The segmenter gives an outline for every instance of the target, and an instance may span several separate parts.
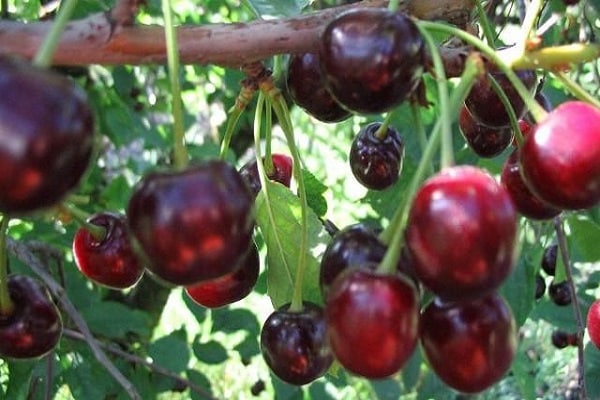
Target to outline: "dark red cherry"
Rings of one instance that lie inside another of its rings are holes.
[[[520,152],[521,173],[530,190],[544,201],[558,208],[572,210],[591,208],[600,201],[600,109],[580,101],[569,101],[560,105],[535,126],[534,131],[526,137]]]
[[[543,254],[541,261],[541,268],[546,274],[550,276],[554,276],[556,271],[557,258],[558,252],[558,246],[556,243],[545,248]]]
[[[522,215],[528,218],[538,220],[544,220],[553,218],[561,213],[561,210],[548,204],[532,193],[528,186],[523,180],[521,173],[521,169],[519,161],[519,150],[515,149],[506,160],[503,167],[501,175],[501,183],[510,196],[518,212]]]
[[[357,180],[364,186],[373,190],[382,190],[391,186],[397,181],[403,165],[404,149],[404,142],[399,132],[394,127],[388,127],[384,136],[380,138],[377,133],[382,124],[381,122],[374,122],[363,126],[353,141],[351,147],[349,154],[349,161],[352,173]]]
[[[293,170],[293,162],[290,156],[282,154],[271,154],[274,170],[270,173],[266,173],[270,180],[278,182],[289,188]],[[242,177],[250,187],[255,197],[259,193],[262,187],[260,181],[258,168],[256,158],[247,163],[239,170]]]
[[[466,393],[476,393],[484,390],[500,380],[510,367],[516,351],[517,341],[517,334],[514,320],[511,310],[500,296],[494,293],[482,298],[463,302],[445,302],[437,298],[424,309],[421,318],[420,340],[429,365],[441,380],[454,389]]]
[[[113,213],[104,212],[92,216],[87,222],[105,228],[105,234],[100,240],[82,226],[75,234],[73,242],[73,253],[75,264],[84,275],[95,282],[113,289],[124,289],[135,285],[143,275],[145,269],[139,262],[130,242],[130,237],[126,219],[124,215]]]
[[[267,319],[262,327],[260,339],[261,351],[265,361],[274,374],[284,381],[296,385],[303,385],[311,382],[325,374],[333,362],[333,357],[327,339],[327,331],[322,307],[312,303],[304,302],[303,309],[299,311],[289,311],[289,304],[288,304],[273,312]]]
[[[360,267],[365,266],[376,267],[379,262],[384,258],[387,247],[378,237],[377,231],[361,223],[357,223],[346,227],[337,233],[332,239],[328,245],[321,259],[319,282],[323,298],[326,299],[331,285],[337,276],[343,271],[351,267]]]
[[[510,119],[503,103],[493,89],[490,82],[489,76],[487,74],[476,80],[476,81],[464,102],[474,119],[481,123],[491,127],[505,127],[510,125]],[[504,73],[496,70],[487,73],[494,78],[505,93],[516,114],[517,118],[521,118],[524,114],[526,110],[525,104]],[[537,83],[536,73],[532,70],[519,70],[515,72],[519,78],[530,91],[534,90]]]
[[[504,127],[491,127],[480,123],[474,119],[466,107],[462,106],[458,121],[460,130],[465,140],[469,146],[478,156],[486,158],[491,158],[500,154],[512,143],[514,136],[513,130],[510,126]]]
[[[26,359],[42,357],[55,348],[61,336],[63,327],[61,317],[58,309],[52,300],[46,288],[38,281],[28,276],[16,275],[9,275],[8,280],[8,288],[13,307],[13,311],[6,315],[0,314],[0,357],[19,359]]]
[[[257,282],[260,266],[259,255],[256,245],[252,244],[248,253],[240,263],[240,266],[234,271],[215,279],[203,281],[193,286],[186,287],[185,291],[190,298],[195,302],[200,305],[211,308],[216,308],[225,306],[238,301],[246,297],[252,290]]]
[[[385,275],[373,271],[373,267],[364,267],[346,269],[335,279],[326,302],[325,311],[330,343],[334,356],[343,367],[354,374],[373,379],[383,378],[395,374],[405,365],[415,349],[418,338],[419,314],[419,301],[415,285],[401,274]]]
[[[189,286],[204,280],[214,279],[235,271],[251,245],[251,241],[254,225],[254,198],[240,174],[230,165],[222,161],[209,161],[202,164],[191,166],[184,170],[168,172],[156,172],[149,174],[135,187],[127,208],[127,216],[132,234],[139,246],[147,268],[166,283]]]
[[[320,66],[319,57],[317,53],[304,53],[292,55],[289,61],[286,81],[288,90],[293,101],[310,115],[323,122],[338,122],[347,119],[352,114],[340,106],[330,93],[326,87]]]
[[[553,280],[550,284],[548,289],[548,293],[550,298],[553,303],[559,306],[566,306],[572,304],[572,294],[571,289],[569,284],[566,280],[559,282]]]
[[[0,99],[0,200],[0,213],[21,214],[52,206],[61,201],[66,194],[77,186],[91,159],[94,137],[93,114],[83,91],[71,79],[48,69],[43,69],[10,57],[0,55],[0,93],[4,94]]]
[[[455,300],[480,297],[496,289],[512,271],[516,254],[517,226],[517,214],[508,193],[485,171],[472,166],[458,166],[445,169],[427,180],[415,195],[409,215],[406,236],[406,244],[409,248],[416,277],[435,294],[449,300]]]
[[[424,61],[424,42],[416,26],[408,16],[381,8],[356,8],[340,14],[325,27],[319,51],[321,66],[328,90],[339,103],[350,111],[361,113],[380,113],[392,109],[408,98],[418,85],[422,76]]]

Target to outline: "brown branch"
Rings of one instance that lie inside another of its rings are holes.
[[[325,25],[341,12],[352,7],[379,7],[386,4],[386,0],[366,0],[360,3],[326,9],[297,17],[271,20],[258,20],[248,23],[210,24],[198,26],[183,25],[177,28],[177,32],[181,62],[187,64],[213,64],[228,67],[238,67],[244,64],[266,59],[278,54],[310,52],[318,48],[321,31]],[[125,26],[114,29],[110,18],[105,14],[95,14],[83,19],[70,22],[64,31],[52,62],[58,65],[78,65],[101,64],[107,65],[164,63],[166,59],[166,50],[163,26]],[[50,22],[34,22],[26,24],[12,21],[0,21],[0,53],[16,54],[29,58],[33,57],[50,27]],[[454,0],[449,3],[452,9],[445,7],[415,8],[415,17],[422,19],[434,19],[453,20],[473,8],[469,0]],[[401,10],[412,8],[410,3],[427,2],[440,4],[438,0],[402,0]]]

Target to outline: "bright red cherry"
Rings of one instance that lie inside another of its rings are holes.
[[[370,267],[348,268],[333,281],[326,303],[325,311],[330,343],[333,353],[341,365],[352,373],[372,379],[385,378],[399,371],[412,355],[418,341],[419,311],[419,301],[417,290],[410,280],[400,274],[388,275],[379,274]]]
[[[146,267],[166,283],[189,286],[204,280],[215,279],[236,270],[251,244],[254,222],[254,198],[246,183],[234,167],[222,161],[213,160],[178,171],[166,172],[155,172],[145,176],[135,188],[128,205],[127,214],[131,233],[139,245]]]
[[[420,82],[424,66],[424,42],[414,22],[405,14],[389,11],[384,8],[356,8],[340,14],[325,27],[319,51],[321,66],[327,87],[335,99],[348,110],[360,113],[381,113],[395,107],[405,100],[416,88]]]
[[[502,298],[494,293],[483,298],[461,302],[445,302],[437,298],[424,309],[421,318],[420,340],[426,357],[431,367],[443,382],[452,388],[465,393],[476,393],[484,390],[500,380],[510,367],[516,351],[517,341],[517,334],[514,320],[510,309]]]
[[[590,307],[588,311],[587,318],[587,328],[590,339],[593,344],[600,350],[600,300],[595,300]]]
[[[105,233],[101,240],[97,238],[84,227],[80,228],[75,234],[73,242],[73,254],[76,265],[83,274],[95,282],[113,289],[124,289],[135,285],[143,275],[145,269],[139,262],[131,246],[128,226],[124,215],[104,212],[93,216],[87,221],[91,224],[105,228]]]
[[[0,357],[19,359],[26,359],[42,357],[55,348],[61,336],[63,327],[61,317],[58,309],[52,300],[46,288],[38,281],[28,276],[16,275],[9,275],[8,280],[9,295],[14,307],[11,313],[6,315],[0,314]]]
[[[558,208],[572,210],[591,208],[600,201],[600,109],[580,101],[569,101],[560,105],[547,115],[545,119],[536,125],[533,132],[525,138],[520,154],[521,172],[528,187],[542,200]]]
[[[52,206],[61,201],[67,193],[77,186],[91,159],[94,137],[93,113],[87,101],[85,93],[69,78],[48,69],[43,69],[5,55],[0,55],[0,105],[0,213],[23,214]]]
[[[286,382],[296,385],[303,385],[311,382],[325,374],[333,362],[333,357],[327,339],[327,330],[323,310],[320,306],[304,301],[303,309],[299,311],[289,311],[289,303],[273,313],[267,318],[262,328],[260,339],[261,351],[265,361],[274,374]]]
[[[513,141],[514,134],[510,126],[504,127],[490,127],[480,123],[473,118],[466,106],[462,106],[458,121],[460,130],[468,145],[478,156],[486,158],[492,158],[502,153]]]
[[[540,220],[550,219],[560,214],[561,210],[550,205],[543,201],[532,192],[523,180],[520,166],[518,149],[515,149],[505,161],[501,175],[501,184],[509,194],[518,212],[524,216],[531,219]]]
[[[248,253],[235,271],[215,279],[203,281],[193,286],[186,287],[185,291],[190,298],[195,302],[200,305],[211,308],[216,308],[225,306],[238,301],[246,297],[253,289],[258,279],[260,263],[257,247],[253,243]]]
[[[512,271],[516,254],[517,226],[517,214],[508,193],[486,172],[473,166],[457,166],[443,170],[426,181],[415,195],[409,217],[406,235],[406,244],[409,248],[416,277],[435,294],[448,300],[453,300],[480,297],[496,289]]]
[[[290,156],[282,154],[271,154],[274,170],[269,174],[267,174],[270,180],[278,182],[288,187],[290,186],[293,169],[293,162]],[[258,168],[256,159],[253,159],[244,165],[239,171],[242,177],[250,187],[255,196],[259,193],[262,187],[260,181]]]

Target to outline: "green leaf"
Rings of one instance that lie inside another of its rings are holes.
[[[123,338],[129,333],[135,333],[143,337],[148,337],[150,334],[150,324],[148,315],[140,311],[131,309],[121,303],[108,301],[93,304],[90,308],[85,309],[81,311],[90,328],[94,333],[113,338]]]
[[[34,361],[20,361],[16,362],[8,362],[9,379],[7,380],[6,399],[16,399],[27,398],[28,390],[29,392],[30,383],[34,368],[36,364]]]
[[[265,240],[267,251],[267,276],[268,294],[273,304],[276,309],[291,301],[300,253],[300,245],[302,232],[300,199],[287,188],[280,184],[267,182],[268,198],[262,189],[256,200],[257,218],[257,223]],[[316,214],[309,208],[307,212],[308,250],[305,256],[306,262],[303,281],[303,299],[314,303],[321,304],[322,300],[318,283],[320,260],[330,238]]]
[[[248,309],[235,309],[221,308],[211,310],[213,324],[212,329],[213,332],[218,332],[231,333],[243,330],[247,331],[251,334],[258,334],[260,327],[256,315]]]
[[[370,381],[372,387],[376,394],[379,400],[394,400],[399,398],[401,393],[400,387],[398,381],[388,378],[389,379],[374,380]]]
[[[523,325],[534,307],[535,297],[535,276],[537,271],[536,260],[539,266],[539,258],[536,257],[535,248],[531,248],[527,254],[522,253],[512,273],[503,284],[500,290],[501,294],[511,308],[516,323],[518,327]]]
[[[590,341],[585,347],[584,356],[584,371],[587,385],[586,386],[588,398],[592,399],[596,399],[600,398],[600,379],[597,378],[600,376],[600,350],[594,346]]]
[[[571,253],[575,252],[581,259],[581,261],[594,262],[600,260],[600,247],[598,244],[600,241],[600,225],[589,219],[585,219],[581,218],[576,215],[574,215],[567,220],[571,232],[569,235],[569,249],[572,249]]]
[[[187,370],[187,375],[188,379],[200,388],[205,391],[201,394],[194,390],[190,390],[190,398],[193,400],[205,400],[208,398],[212,397],[212,392],[211,383],[209,379],[203,374],[195,370]]]
[[[516,354],[511,369],[524,400],[535,400],[535,374],[536,366],[533,361],[526,356],[525,350],[522,345]]]
[[[328,207],[327,202],[323,194],[327,190],[327,186],[320,182],[310,171],[303,169],[302,171],[306,192],[308,206],[315,212],[318,216],[323,217],[327,212]]]
[[[167,369],[172,372],[178,373],[184,371],[188,364],[190,358],[190,354],[186,336],[186,331],[182,329],[180,330],[174,331],[168,335],[160,338],[151,344],[149,350],[149,354],[155,363]]]
[[[262,18],[266,19],[270,18],[285,17],[289,17],[299,15],[303,9],[309,4],[309,0],[275,0],[277,1],[269,0],[247,0],[247,4]]]
[[[218,364],[222,363],[228,359],[227,351],[220,342],[214,341],[204,342],[206,343],[195,342],[192,347],[194,354],[198,360],[208,364]]]

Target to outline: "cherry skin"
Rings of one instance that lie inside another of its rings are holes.
[[[524,181],[521,174],[521,169],[519,161],[519,152],[516,148],[510,155],[504,163],[501,175],[501,184],[509,194],[518,212],[525,217],[536,220],[545,220],[553,218],[561,213],[561,210],[548,204],[542,200],[532,192]]]
[[[293,167],[293,162],[290,156],[282,154],[271,154],[274,170],[269,174],[267,174],[270,180],[281,183],[285,186],[289,187],[291,182]],[[242,177],[250,187],[255,197],[259,193],[262,187],[260,181],[258,168],[256,159],[254,159],[245,164],[240,170],[240,173]]]
[[[296,385],[303,385],[311,382],[325,374],[333,362],[333,357],[327,339],[325,320],[322,307],[312,303],[304,302],[302,311],[289,311],[289,304],[285,305],[271,314],[267,319],[262,327],[260,339],[261,347],[261,352],[265,361],[273,373],[286,382]]]
[[[105,228],[106,232],[101,239],[96,238],[84,227],[80,228],[75,234],[73,242],[73,255],[76,266],[85,276],[97,283],[113,289],[124,289],[135,285],[141,278],[145,270],[139,261],[131,245],[129,231],[125,216],[120,214],[104,212],[92,216],[87,222]]]
[[[590,307],[588,311],[586,319],[587,323],[587,328],[589,336],[591,341],[596,347],[600,349],[600,300],[595,300]]]
[[[399,132],[394,127],[388,127],[385,135],[382,139],[376,134],[382,123],[378,122],[374,122],[364,126],[353,140],[349,154],[349,161],[352,172],[354,176],[361,184],[369,189],[376,190],[382,190],[391,186],[397,181],[403,165],[404,149],[404,142]]]
[[[535,299],[538,300],[542,298],[546,290],[546,284],[544,278],[539,274],[537,274],[535,278],[536,280],[535,295]]]
[[[578,346],[578,340],[577,333],[570,333],[560,330],[553,330],[551,337],[551,341],[554,346],[559,349],[567,348],[565,347],[569,346]]]
[[[225,306],[238,301],[246,297],[253,289],[258,279],[260,263],[257,247],[253,244],[239,267],[234,271],[216,279],[203,281],[193,286],[189,286],[185,288],[186,294],[195,302],[200,305],[210,308],[216,308]]]
[[[558,208],[570,210],[584,209],[595,206],[600,200],[600,109],[580,101],[569,101],[560,105],[547,115],[547,117],[536,125],[532,133],[526,137],[520,152],[521,173],[530,190],[544,201]]]
[[[79,182],[91,159],[94,139],[93,114],[83,91],[67,77],[48,69],[43,69],[13,58],[0,55],[0,93],[11,95],[0,96],[0,181],[0,212],[10,214],[23,214],[52,206],[61,201]]]
[[[371,379],[385,378],[397,372],[405,365],[417,345],[419,320],[419,301],[417,290],[411,281],[400,274],[386,275],[373,271],[374,267],[363,266],[358,268],[351,268],[344,271],[335,279],[326,302],[325,313],[329,334],[330,344],[334,355],[340,364],[351,373]]]
[[[572,304],[572,294],[570,286],[566,280],[560,282],[556,282],[553,280],[550,284],[548,290],[549,296],[553,303],[559,306],[566,306]]]
[[[132,235],[135,239],[147,269],[166,283],[189,286],[204,280],[214,279],[235,271],[251,245],[251,241],[254,225],[254,197],[241,176],[232,166],[222,161],[213,160],[179,171],[150,173],[135,187],[127,208],[127,216]]]
[[[13,311],[5,315],[0,314],[0,357],[19,359],[29,359],[42,357],[54,349],[60,339],[63,327],[61,317],[58,309],[52,300],[46,288],[38,281],[30,277],[21,275],[9,275],[8,280],[9,295],[13,304]]]
[[[506,127],[510,125],[510,119],[503,103],[493,89],[488,76],[483,76],[475,82],[465,101],[466,106],[475,120],[485,125],[492,127]],[[525,104],[504,73],[497,71],[492,71],[488,73],[494,78],[505,93],[516,114],[517,118],[521,118],[524,114],[526,110]],[[537,81],[536,73],[531,70],[520,70],[515,72],[519,78],[529,90],[533,90],[535,88]]]
[[[289,61],[286,81],[288,90],[293,101],[310,115],[323,122],[331,123],[335,122],[339,122],[350,117],[351,113],[340,106],[325,86],[325,82],[320,67],[319,55],[315,53],[302,53],[291,56]]]
[[[416,26],[411,19],[403,14],[389,11],[382,8],[363,8],[350,10],[339,15],[326,26],[321,38],[319,56],[323,73],[328,90],[342,106],[353,112],[360,113],[381,113],[395,107],[405,100],[416,88],[420,82],[424,66],[424,42]]]
[[[556,243],[545,248],[543,254],[541,262],[541,267],[548,276],[554,276],[556,271],[556,267],[558,251],[558,246]]]
[[[484,390],[500,380],[509,369],[516,352],[517,334],[514,320],[511,310],[499,295],[493,293],[482,298],[463,302],[445,302],[437,298],[427,305],[421,316],[420,340],[426,357],[431,367],[441,380],[454,389],[466,393],[476,393]]]
[[[490,127],[480,123],[474,119],[466,107],[462,106],[459,116],[459,127],[462,134],[470,148],[479,156],[485,158],[492,158],[502,153],[513,141],[514,134],[510,126],[506,127]]]
[[[508,193],[485,171],[471,166],[458,166],[445,169],[427,180],[416,193],[409,215],[406,236],[406,244],[409,248],[416,277],[436,295],[448,300],[456,300],[480,297],[496,289],[513,270],[516,253],[517,227],[517,214]]]

